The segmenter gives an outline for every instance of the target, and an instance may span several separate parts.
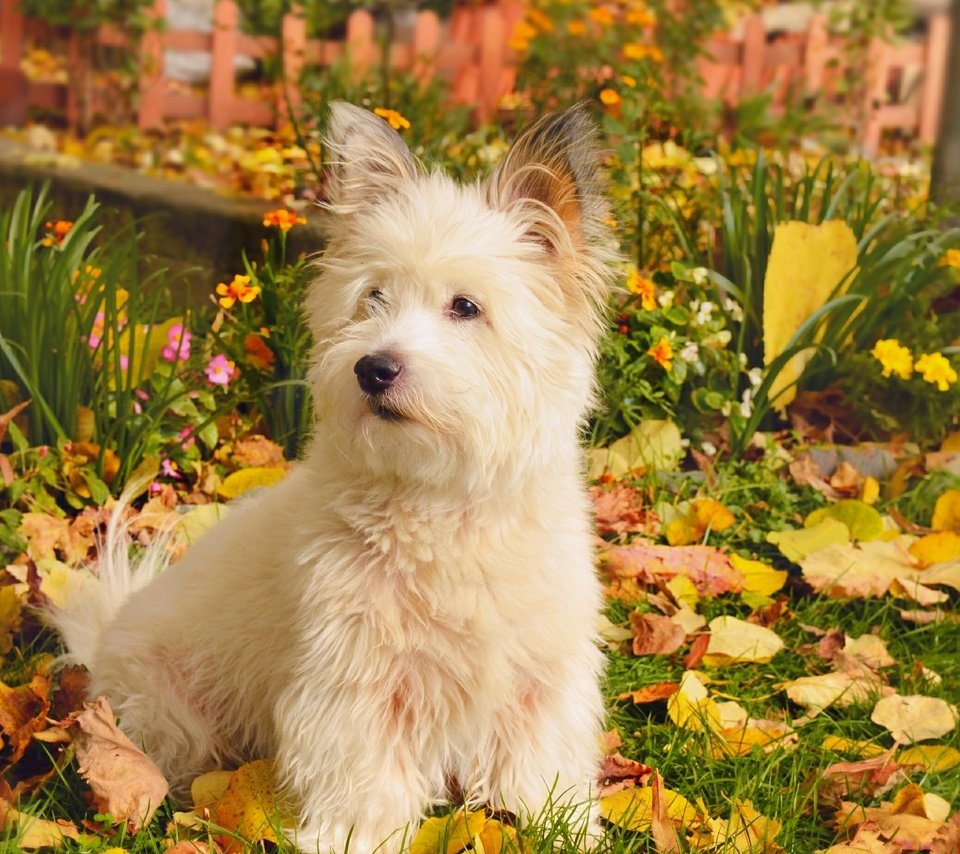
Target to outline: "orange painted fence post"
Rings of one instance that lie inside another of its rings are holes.
[[[936,141],[940,123],[940,117],[945,89],[951,26],[949,15],[945,13],[939,13],[929,18],[925,49],[924,75],[921,94],[918,134],[921,142],[931,144]],[[953,85],[960,85],[960,81],[951,81]]]
[[[350,14],[347,20],[346,35],[346,48],[353,77],[355,82],[362,80],[368,74],[376,59],[375,23],[371,14],[364,10],[356,10]]]
[[[433,78],[436,71],[436,61],[440,43],[441,28],[440,21],[436,13],[428,10],[418,12],[416,17],[412,39],[411,71],[421,87],[427,86]]]
[[[234,0],[217,0],[214,9],[211,54],[211,61],[207,107],[207,116],[211,128],[217,130],[225,129],[232,121],[232,110],[235,93],[235,67],[236,47],[239,22],[239,12]]]
[[[20,10],[18,0],[0,0],[0,122],[20,124],[25,119],[28,105],[28,83],[20,68],[24,37],[24,20]]]
[[[163,123],[164,53],[163,35],[160,28],[166,21],[166,0],[154,0],[153,8],[149,13],[151,21],[141,40],[140,51],[141,56],[140,65],[138,125],[141,130],[160,127]]]
[[[282,77],[277,108],[277,120],[280,125],[287,122],[291,116],[296,114],[302,102],[300,83],[305,61],[307,28],[302,6],[294,5],[288,14],[283,17],[281,31]]]

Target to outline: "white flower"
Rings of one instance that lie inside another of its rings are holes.
[[[683,361],[692,364],[699,361],[699,345],[693,341],[689,341],[680,349],[678,356]]]
[[[732,338],[732,333],[728,330],[721,330],[704,339],[702,342],[703,346],[718,349],[723,349],[729,344]]]
[[[748,358],[745,352],[740,352],[738,355],[738,359],[741,370],[746,368],[748,363]]]
[[[742,306],[738,302],[728,297],[725,299],[723,304],[724,308],[732,320],[736,322],[741,322],[744,317]]]
[[[707,441],[701,442],[701,449],[704,454],[709,457],[715,456],[717,452],[717,448],[714,443]]]
[[[693,283],[699,286],[706,284],[708,277],[708,270],[704,267],[697,267],[690,270],[690,273]]]
[[[760,385],[762,381],[762,369],[758,367],[755,367],[750,369],[747,373],[748,380],[754,389]]]
[[[754,391],[751,389],[745,389],[743,393],[739,409],[741,414],[744,418],[748,418],[751,416],[753,409],[752,395]]]
[[[670,308],[672,306],[674,299],[674,293],[671,291],[663,291],[657,296],[657,301],[661,308],[666,309]]]
[[[705,301],[698,307],[694,323],[698,325],[703,325],[709,322],[716,305],[709,301]]]

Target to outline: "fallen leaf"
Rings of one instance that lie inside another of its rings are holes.
[[[282,824],[275,772],[274,760],[263,759],[245,764],[232,773],[226,790],[213,809],[213,815],[217,824],[245,840],[252,841],[264,840],[278,842],[277,830]],[[231,835],[224,835],[218,840],[226,852],[242,850],[242,844]]]
[[[885,754],[887,749],[873,742],[829,735],[824,738],[822,745],[823,749],[831,751],[856,755],[865,758],[872,758]]]
[[[960,534],[953,531],[940,531],[925,536],[912,543],[909,548],[910,553],[918,562],[921,567],[927,567],[933,564],[960,558]]]
[[[654,842],[655,849],[658,854],[681,854],[682,849],[676,826],[671,819],[668,811],[662,778],[659,773],[654,772],[652,782],[651,816],[650,821],[650,832]]]
[[[682,675],[679,690],[668,699],[667,712],[670,719],[679,727],[696,731],[705,729],[716,730],[720,728],[720,711],[715,701],[710,698],[706,687],[693,670],[686,670]]]
[[[766,754],[778,748],[791,749],[799,742],[799,737],[794,728],[782,721],[748,718],[744,725],[735,727],[721,729],[710,741],[710,757],[716,759],[728,757],[749,755],[756,747]]]
[[[931,524],[931,528],[935,531],[949,531],[960,532],[960,489],[949,489],[942,493],[938,498],[935,504]]]
[[[604,757],[599,776],[598,795],[602,797],[632,786],[645,786],[653,773],[653,769],[645,764],[623,757],[619,752]]]
[[[286,467],[286,461],[284,457],[283,448],[263,435],[256,434],[235,441],[232,450],[232,459],[237,466],[243,468],[263,468]]]
[[[688,512],[674,520],[667,527],[666,534],[669,545],[686,545],[696,543],[705,539],[709,532],[719,532],[727,529],[735,523],[735,518],[729,510],[717,501],[707,498],[700,498],[691,502]]]
[[[730,818],[720,820],[712,819],[708,822],[710,848],[738,854],[779,854],[784,850],[774,841],[781,829],[781,822],[765,817],[756,810],[750,801],[735,800],[732,806]],[[704,850],[706,840],[698,839],[698,850]]]
[[[655,702],[669,698],[679,690],[679,686],[677,682],[666,681],[643,687],[634,691],[625,692],[618,695],[619,700],[630,700],[638,705]]]
[[[591,488],[590,493],[593,500],[597,533],[602,536],[641,532],[646,531],[648,522],[648,514],[643,505],[643,496],[640,491],[622,484],[617,484],[609,488],[598,486]]]
[[[9,753],[5,758],[6,762],[11,765],[16,763],[21,757],[35,734],[45,728],[50,706],[49,696],[51,684],[49,678],[37,672],[28,684],[11,688],[0,681],[0,729],[5,737]]]
[[[195,809],[213,808],[228,789],[230,780],[234,772],[226,770],[214,770],[201,775],[193,780],[191,784],[191,799]]]
[[[730,616],[720,616],[709,622],[710,638],[706,653],[703,660],[708,666],[720,666],[744,662],[768,663],[784,646],[783,641],[770,629]]]
[[[869,702],[879,696],[893,691],[877,677],[855,677],[843,672],[834,672],[818,675],[801,677],[782,684],[780,688],[784,690],[791,701],[815,714],[833,705],[843,708]]]
[[[829,803],[837,803],[852,795],[868,797],[879,796],[887,792],[907,778],[901,764],[892,758],[892,750],[886,750],[882,754],[858,761],[833,763],[822,772],[818,788],[818,794],[821,799]]]
[[[470,845],[483,828],[486,818],[484,811],[473,811],[459,810],[445,816],[428,818],[421,825],[410,846],[408,854],[457,854]]]
[[[886,594],[894,581],[900,580],[904,583],[917,585],[913,560],[908,551],[895,541],[875,541],[856,545],[852,543],[835,543],[812,553],[800,560],[803,576],[813,589],[834,598],[845,599],[878,597]]]
[[[902,765],[919,765],[928,773],[942,773],[960,765],[960,750],[944,745],[936,744],[932,745],[914,745],[904,749],[898,754],[897,761]]]
[[[745,558],[737,554],[731,554],[729,558],[733,568],[741,573],[744,579],[743,590],[759,594],[763,596],[771,596],[783,587],[789,575],[786,570],[776,570],[764,562]]]
[[[23,596],[16,586],[11,584],[0,586],[0,657],[5,655],[13,648],[13,635],[20,629],[21,621],[21,612],[24,602]]]
[[[890,655],[884,642],[878,635],[868,634],[852,639],[847,639],[843,649],[843,655],[860,663],[872,670],[876,670],[896,664],[895,660]]]
[[[806,528],[814,527],[829,518],[842,523],[848,528],[850,538],[859,541],[867,542],[879,538],[884,532],[883,518],[877,510],[864,502],[854,499],[847,499],[811,512],[805,519],[804,524]]]
[[[832,545],[848,544],[850,537],[849,530],[844,523],[828,518],[816,525],[807,528],[768,532],[766,541],[777,546],[783,555],[793,562],[799,563],[807,556],[819,552]]]
[[[872,822],[883,836],[902,850],[911,851],[919,851],[928,850],[936,839],[942,824],[920,815],[892,812],[890,803],[885,803],[879,807],[867,807],[844,801],[838,809],[835,820],[840,829],[855,827],[865,822]]]
[[[132,832],[147,824],[170,790],[167,782],[154,763],[117,728],[113,711],[104,696],[91,701],[84,703],[84,710],[76,714],[75,719],[79,732],[75,738],[79,772],[91,787],[91,794],[98,811],[112,815],[117,821],[125,822]]]
[[[676,546],[656,545],[644,540],[637,540],[627,546],[614,546],[601,552],[602,567],[617,578],[635,578],[652,583],[659,579],[668,581],[668,587],[673,590],[669,582],[675,578],[682,577],[691,583],[699,596],[716,596],[730,592],[737,593],[743,589],[743,576],[731,566],[729,559],[721,550],[707,546]],[[673,591],[677,598],[684,599],[682,592]]]
[[[227,476],[218,487],[217,491],[220,496],[230,500],[234,499],[244,493],[257,488],[272,486],[284,478],[288,472],[285,466],[264,466],[242,469],[234,472]]]
[[[631,787],[600,799],[600,814],[607,821],[617,826],[636,831],[646,831],[650,829],[652,817],[653,791],[651,787]],[[680,794],[664,788],[663,794],[667,815],[673,824],[681,828],[700,818],[702,814],[697,808]]]
[[[893,694],[878,701],[871,715],[871,720],[889,731],[897,742],[905,744],[941,737],[955,728],[957,723],[957,708],[941,699],[919,695],[902,696],[898,694]]]
[[[655,614],[641,614],[634,612],[631,616],[631,621],[634,631],[632,646],[633,653],[638,656],[649,655],[667,655],[676,651],[684,644],[686,637],[684,629],[669,617]]]
[[[876,822],[866,822],[859,827],[855,836],[849,843],[840,843],[823,850],[820,854],[902,854],[903,850],[901,846],[885,841],[877,829]]]
[[[79,829],[70,821],[49,821],[11,808],[5,813],[4,828],[8,830],[16,828],[16,840],[19,850],[34,850],[42,848],[63,848],[66,840],[80,840]]]

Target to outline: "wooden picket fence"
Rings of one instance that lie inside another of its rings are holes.
[[[345,58],[358,80],[383,61],[374,18],[368,11],[354,11],[347,20],[345,39],[337,41],[307,39],[305,19],[297,9],[283,18],[280,38],[247,35],[241,32],[235,0],[216,0],[212,32],[150,28],[140,43],[138,122],[143,129],[158,128],[171,119],[205,118],[214,129],[236,123],[271,126],[281,123],[302,101],[297,82],[306,66],[327,67]],[[507,44],[524,11],[521,0],[495,0],[486,4],[458,3],[445,23],[429,10],[417,13],[409,40],[390,44],[390,68],[411,72],[424,85],[437,75],[450,82],[453,101],[473,106],[477,121],[491,120],[502,97],[514,90],[517,58]],[[843,43],[828,34],[826,18],[814,15],[806,32],[774,35],[767,33],[760,15],[747,18],[739,34],[716,37],[708,46],[709,59],[700,62],[706,95],[734,104],[747,96],[771,91],[775,106],[784,102],[789,92],[822,93],[838,101],[844,57]],[[876,39],[869,46],[860,103],[842,102],[868,153],[877,151],[883,131],[895,127],[928,143],[935,139],[943,96],[950,25],[947,14],[930,17],[924,39],[889,43]],[[40,30],[39,23],[22,17],[16,0],[0,0],[0,121],[17,120],[32,105],[62,107],[74,127],[82,118],[77,86],[30,83],[19,70],[26,42]],[[268,100],[241,97],[234,72],[236,57],[281,57],[285,80]],[[210,83],[203,92],[163,78],[164,51],[202,51],[211,55]],[[78,80],[84,71],[76,33],[65,33],[71,79]],[[106,25],[94,34],[99,45],[118,47],[128,44],[126,35]],[[896,83],[911,74],[918,78],[918,91],[904,101],[897,98]],[[166,0],[154,0],[151,13],[157,20],[165,19]]]

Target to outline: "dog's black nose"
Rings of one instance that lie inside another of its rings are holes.
[[[391,356],[382,354],[364,356],[356,362],[354,369],[360,386],[363,391],[372,395],[383,392],[391,386],[402,371],[402,365]]]

